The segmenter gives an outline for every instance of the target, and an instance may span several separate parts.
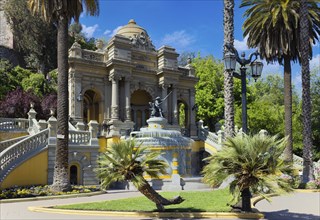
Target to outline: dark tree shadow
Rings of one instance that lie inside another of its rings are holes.
[[[320,220],[320,212],[319,215],[308,214],[300,213],[289,212],[288,209],[286,209],[284,210],[277,211],[271,212],[263,212],[265,215],[265,219],[270,220]]]

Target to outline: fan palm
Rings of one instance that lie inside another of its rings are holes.
[[[288,136],[288,145],[284,153],[286,161],[292,162],[293,158],[292,148],[293,144],[292,139],[292,96],[291,73],[291,66],[290,61],[296,61],[300,60],[299,47],[300,42],[299,37],[300,26],[299,25],[299,17],[300,1],[294,0],[242,0],[242,3],[240,7],[250,7],[244,14],[247,18],[243,25],[244,31],[244,36],[248,36],[248,40],[247,42],[249,47],[258,47],[261,55],[269,62],[279,61],[278,62],[284,65],[284,94],[285,116],[285,135]],[[319,21],[314,20],[319,14],[319,10],[315,1],[310,0],[308,5],[310,28],[310,38],[318,39],[319,31]]]
[[[276,136],[270,136],[259,134],[253,136],[239,135],[232,138],[227,138],[223,146],[221,151],[211,156],[207,159],[209,163],[203,170],[204,177],[204,181],[214,187],[218,186],[225,180],[232,179],[229,187],[230,191],[234,196],[234,199],[237,200],[242,197],[242,211],[251,211],[250,195],[250,191],[257,193],[263,194],[266,189],[270,192],[275,192],[279,193],[292,190],[290,186],[281,176],[281,173],[289,172],[291,169],[289,165],[285,163],[280,157],[286,145],[286,140],[282,139],[278,140]]]
[[[101,185],[106,188],[112,183],[118,181],[129,181],[144,195],[150,200],[155,203],[159,211],[164,210],[164,205],[178,204],[184,201],[180,196],[170,200],[164,198],[155,191],[146,180],[143,175],[147,175],[153,178],[159,179],[159,174],[166,174],[166,169],[168,165],[165,161],[158,159],[160,152],[154,151],[147,151],[147,147],[136,147],[134,140],[127,140],[113,143],[98,159],[99,168],[96,169],[98,177],[101,181]]]
[[[55,191],[67,191],[71,189],[68,174],[68,116],[69,118],[68,101],[68,26],[72,18],[77,22],[81,13],[84,5],[88,14],[93,15],[97,15],[99,11],[99,5],[98,0],[28,0],[29,7],[32,12],[40,14],[47,22],[54,22],[57,26],[57,55],[58,71],[57,118],[57,134],[61,136],[57,140],[56,152],[52,190]]]

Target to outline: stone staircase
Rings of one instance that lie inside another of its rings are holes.
[[[13,170],[26,161],[46,150],[48,151],[48,184],[52,183],[55,158],[55,153],[57,134],[57,121],[55,117],[51,116],[48,121],[35,119],[36,113],[32,107],[28,114],[28,119],[16,119],[0,118],[0,131],[5,132],[28,131],[29,135],[0,142],[0,182],[3,182]],[[82,123],[77,123],[75,127],[69,122],[69,162],[77,162],[81,167],[83,174],[81,178],[83,183],[92,184],[98,184],[93,170],[96,165],[96,160],[99,153],[99,145],[97,136],[98,130],[98,123],[95,121],[90,121],[88,125],[89,130],[83,130],[86,126]]]
[[[46,129],[36,134],[23,139],[12,145],[8,147],[0,153],[0,171],[1,169],[0,178],[0,183],[4,180],[10,172],[25,161],[40,153],[48,147],[48,141],[49,129]]]

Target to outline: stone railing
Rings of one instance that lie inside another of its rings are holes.
[[[215,147],[218,151],[219,150],[221,149],[221,145],[224,139],[224,131],[220,130],[219,130],[216,135],[215,133],[209,131],[208,128],[207,128],[203,126],[203,121],[200,120],[198,123],[198,137],[199,139],[209,143],[210,145]]]
[[[26,138],[27,137],[29,136],[27,134],[26,136],[18,137],[13,139],[2,141],[0,143],[0,152],[4,151],[5,149],[18,142]]]
[[[23,131],[27,131],[27,130],[29,126],[28,119],[18,118],[0,118],[0,131],[8,131],[12,130]]]
[[[98,52],[88,50],[84,50],[83,48],[82,53],[82,57],[83,59],[95,61],[102,62],[104,61],[104,54],[102,54]]]
[[[90,132],[88,131],[83,131],[69,130],[69,144],[88,144],[90,141]]]
[[[35,154],[36,153],[47,146],[49,133],[49,129],[45,129],[37,134],[24,139],[11,146],[0,153],[0,171],[1,169],[0,181],[4,180],[3,179],[11,169]]]
[[[85,59],[91,61],[104,62],[105,56],[104,54],[100,52],[83,49],[81,49],[81,45],[79,43],[75,42],[71,47],[69,50],[69,58],[80,58]]]

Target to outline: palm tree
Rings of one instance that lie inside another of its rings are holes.
[[[310,87],[310,73],[309,60],[312,56],[312,47],[310,39],[310,23],[308,17],[308,4],[316,4],[314,3],[307,2],[307,0],[301,0],[300,11],[300,40],[301,62],[302,84],[302,107],[303,121],[303,142],[304,146],[303,151],[303,182],[306,183],[314,179],[313,173],[312,152],[312,145],[313,147],[312,138],[311,110],[312,108],[311,102]],[[320,17],[319,12],[315,14],[311,14],[311,18],[316,22],[320,23]]]
[[[54,21],[57,26],[57,55],[58,71],[57,118],[57,134],[59,135],[57,139],[56,153],[54,170],[53,183],[51,187],[53,191],[67,191],[71,189],[68,174],[68,137],[69,133],[68,128],[68,119],[69,115],[68,108],[69,103],[68,102],[68,26],[72,18],[77,22],[81,13],[83,10],[83,5],[85,5],[87,13],[91,15],[97,15],[99,12],[99,5],[98,0],[28,0],[30,10],[34,13],[39,13],[46,21],[50,22]]]
[[[203,170],[204,177],[204,181],[214,187],[218,186],[225,180],[230,179],[232,180],[229,186],[230,192],[234,195],[234,199],[237,200],[241,197],[242,207],[239,207],[244,211],[251,211],[251,205],[250,201],[251,193],[249,192],[259,193],[263,196],[267,188],[269,193],[270,192],[282,193],[291,190],[290,184],[286,181],[281,174],[291,171],[290,166],[283,161],[280,157],[285,147],[286,143],[285,139],[279,139],[275,136],[271,136],[260,134],[252,136],[243,135],[238,135],[232,138],[227,138],[223,146],[221,151],[211,156],[207,159],[209,163]]]
[[[286,148],[284,153],[286,162],[293,162],[292,120],[292,96],[291,73],[291,61],[297,61],[300,59],[299,48],[300,43],[299,36],[300,27],[299,22],[299,15],[300,1],[294,0],[242,0],[242,3],[240,7],[250,7],[244,14],[247,18],[243,26],[244,30],[244,36],[248,36],[248,40],[247,42],[249,47],[258,47],[261,55],[269,62],[277,61],[284,66],[284,94],[285,116],[285,135],[288,136],[288,145]],[[310,15],[319,14],[316,3],[312,4],[309,4],[308,10]],[[319,35],[319,24],[313,23],[312,38],[317,38],[317,31]],[[309,2],[314,2],[316,1],[309,0]]]
[[[226,71],[225,69],[224,74],[224,103],[225,107],[224,111],[225,125],[225,131],[226,137],[235,135],[234,134],[234,126],[235,128],[234,119],[234,111],[233,80],[233,73],[230,71]],[[233,45],[234,41],[234,0],[224,0],[224,55],[227,51],[225,45],[229,44]]]
[[[136,188],[151,201],[155,203],[158,210],[160,211],[164,211],[164,206],[174,204],[178,204],[184,201],[180,196],[170,200],[164,198],[155,191],[146,180],[143,175],[145,174],[153,178],[159,179],[159,174],[166,174],[166,169],[168,165],[165,161],[158,159],[160,152],[152,151],[147,151],[146,147],[136,146],[134,140],[128,140],[126,141],[121,141],[113,143],[99,158],[98,161],[99,166],[96,170],[98,177],[101,181],[101,185],[106,188],[112,183],[118,181],[131,181]]]

